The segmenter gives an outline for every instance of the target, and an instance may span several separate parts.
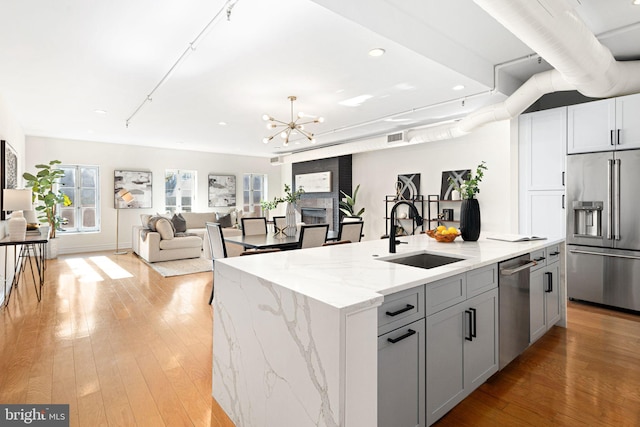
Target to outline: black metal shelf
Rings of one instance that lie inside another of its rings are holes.
[[[420,215],[424,218],[424,204],[425,200],[423,195],[417,195],[409,199],[398,199],[396,195],[387,195],[385,198],[385,236],[389,236],[390,231],[389,227],[390,213],[390,208],[389,203],[395,204],[400,201],[406,201],[412,203],[417,209]],[[406,233],[400,235],[412,235],[416,233],[416,231],[424,231],[424,223],[421,227],[416,224],[415,219],[410,216],[406,218],[395,218],[397,226],[400,226]],[[410,234],[399,221],[412,221],[412,229]]]
[[[428,229],[432,229],[440,225],[444,225],[445,223],[454,224],[458,224],[461,222],[455,219],[453,220],[448,220],[441,218],[433,218],[432,211],[432,205],[436,204],[435,205],[435,213],[438,214],[440,213],[440,205],[443,203],[461,203],[462,200],[454,200],[440,199],[440,196],[436,194],[437,195],[427,195],[427,214],[428,220],[424,222],[427,224]],[[432,223],[435,223],[433,227],[432,228]]]

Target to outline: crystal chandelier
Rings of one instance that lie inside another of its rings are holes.
[[[322,123],[325,118],[306,115],[300,111],[294,119],[293,106],[294,101],[297,99],[296,96],[289,96],[288,98],[291,103],[291,117],[290,122],[284,122],[276,119],[266,114],[263,116],[263,120],[268,121],[267,129],[275,129],[280,127],[284,127],[284,130],[279,130],[269,137],[263,138],[263,143],[268,144],[278,133],[284,140],[283,145],[287,147],[291,136],[297,132],[307,138],[311,143],[315,143],[316,141],[313,133],[308,132],[304,129],[304,125],[315,123]],[[300,123],[300,120],[306,118],[311,119]]]

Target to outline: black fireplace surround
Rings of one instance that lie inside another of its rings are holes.
[[[292,163],[292,176],[293,190],[297,189],[295,179],[296,175],[331,171],[331,191],[327,192],[309,193],[303,193],[301,199],[297,202],[297,206],[300,211],[304,209],[309,216],[308,220],[317,222],[308,222],[303,217],[302,221],[306,223],[320,223],[318,219],[317,214],[324,211],[326,218],[325,222],[329,223],[329,229],[337,231],[340,220],[343,215],[339,210],[339,201],[342,196],[341,191],[350,195],[352,192],[352,155],[336,157],[296,163]]]

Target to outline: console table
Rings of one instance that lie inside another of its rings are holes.
[[[4,303],[5,307],[8,303],[12,292],[7,293],[6,268],[7,270],[7,247],[14,246],[14,273],[12,281],[9,287],[9,291],[18,286],[20,279],[25,272],[28,262],[38,301],[40,301],[45,278],[46,246],[48,242],[48,234],[46,230],[36,235],[27,235],[24,240],[13,241],[7,236],[0,240],[0,247],[5,247],[5,264]],[[38,278],[36,281],[36,274]]]

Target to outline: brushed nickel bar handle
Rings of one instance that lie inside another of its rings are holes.
[[[509,269],[511,268],[504,268],[500,270],[500,274],[505,276],[509,276],[517,273],[526,269],[528,269],[537,265],[537,261],[532,261],[528,263],[515,268]]]
[[[636,256],[617,254],[604,253],[588,251],[578,250],[571,250],[568,252],[578,254],[596,255],[609,257],[618,258],[633,259],[640,260],[640,256]]]

